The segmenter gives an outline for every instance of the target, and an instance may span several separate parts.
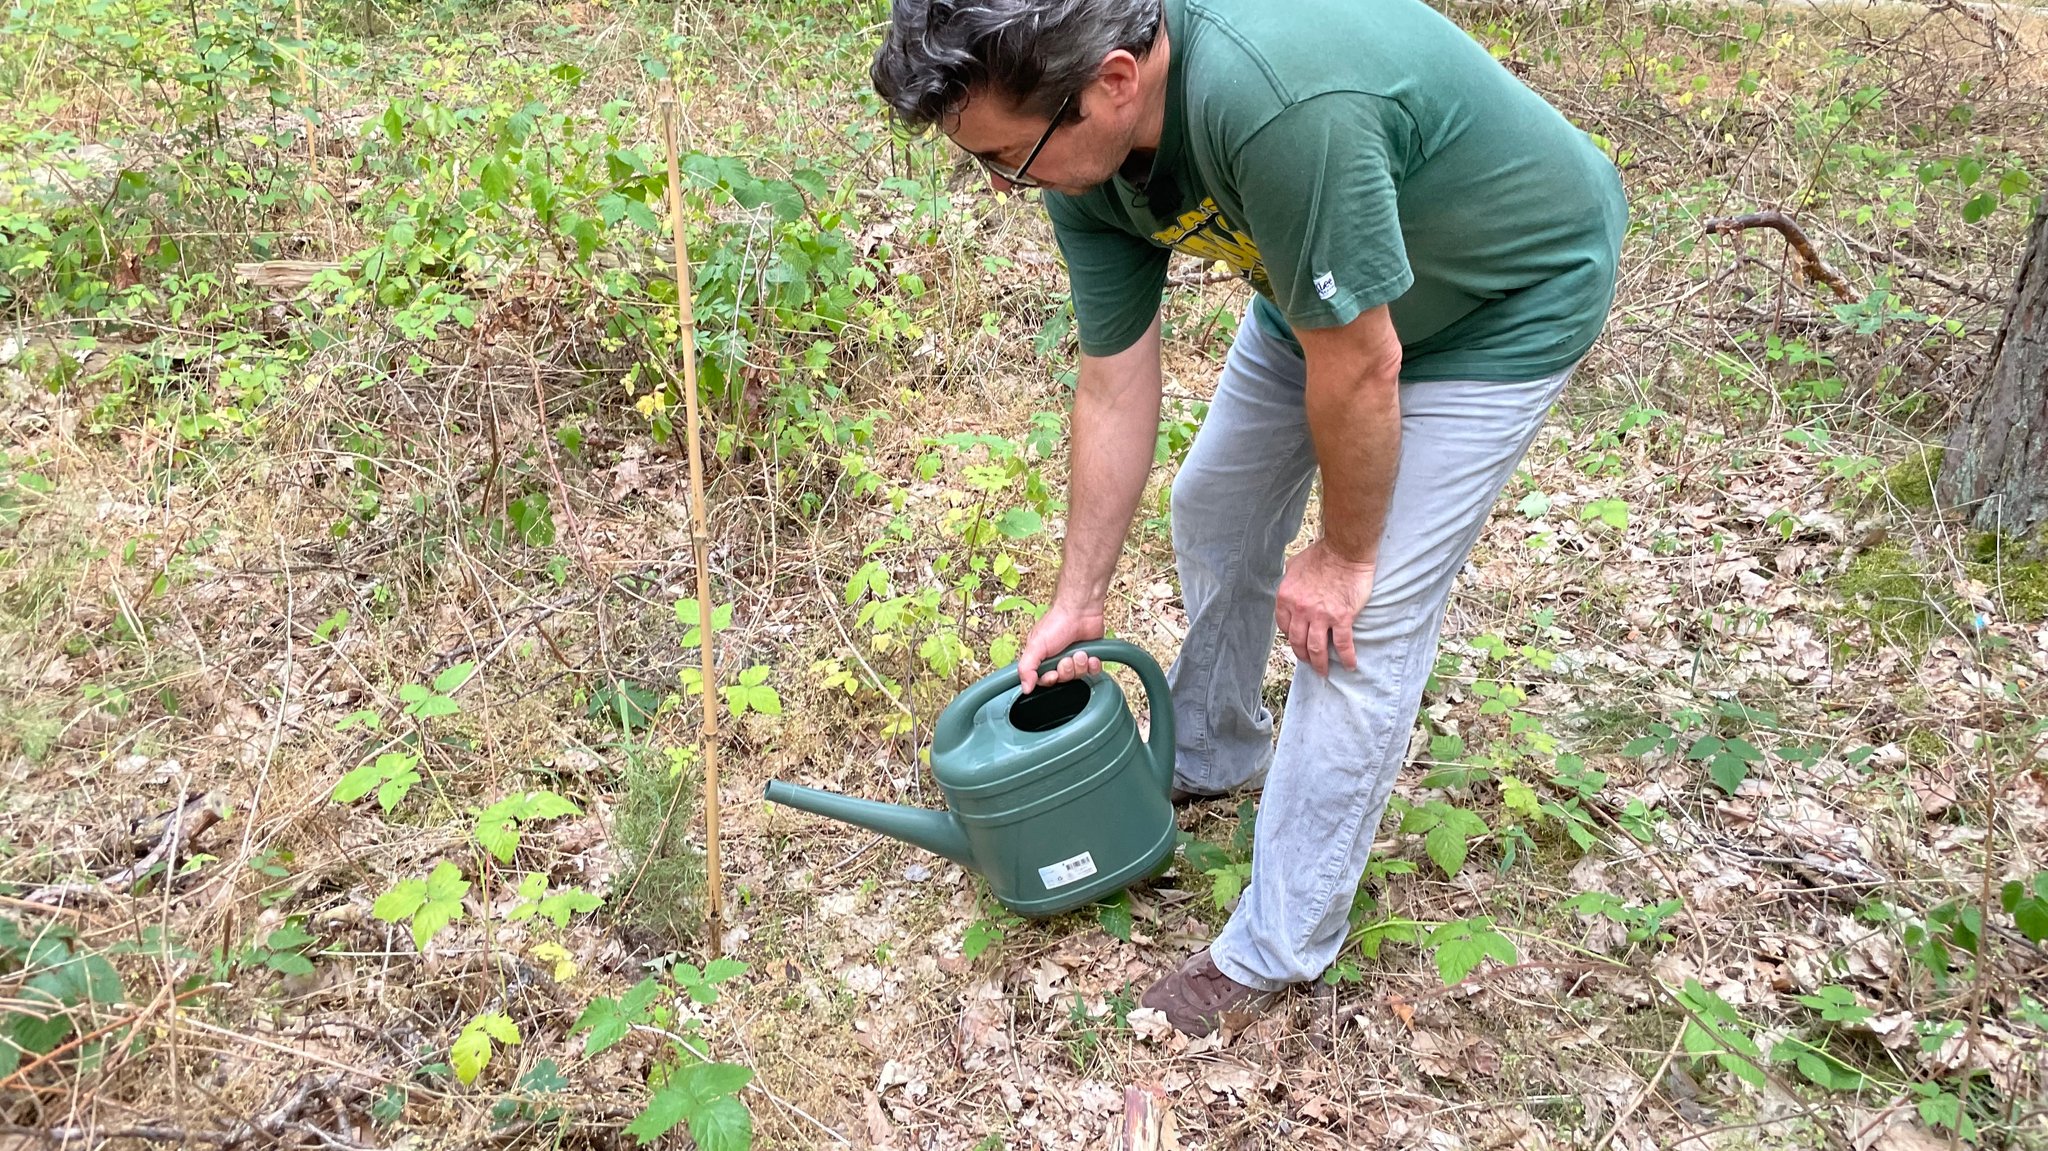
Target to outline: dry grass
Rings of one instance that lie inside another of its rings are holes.
[[[1429,702],[1430,722],[1478,747],[1501,730],[1470,692],[1473,678],[1514,678],[1551,731],[1613,777],[1607,793],[1662,806],[1665,833],[1648,848],[1619,835],[1588,858],[1541,828],[1516,867],[1443,877],[1390,826],[1385,853],[1422,866],[1372,887],[1384,913],[1428,922],[1492,914],[1534,962],[1444,993],[1423,951],[1390,945],[1357,983],[1315,988],[1241,1035],[1192,1046],[1116,1025],[1116,1002],[1220,925],[1200,877],[1179,875],[1136,895],[1133,941],[1112,939],[1086,914],[1021,927],[973,961],[962,935],[984,912],[972,880],[914,850],[759,803],[770,777],[931,803],[917,755],[928,720],[953,689],[906,650],[874,652],[843,599],[845,581],[900,518],[908,543],[883,554],[899,587],[924,583],[969,490],[916,474],[932,437],[960,430],[1018,436],[1066,397],[1031,346],[1062,285],[1035,207],[986,201],[966,171],[943,172],[953,209],[928,245],[885,196],[858,194],[847,230],[897,225],[897,276],[922,275],[921,338],[849,342],[832,365],[849,411],[877,414],[867,463],[906,494],[902,509],[847,493],[836,461],[740,451],[711,469],[716,595],[736,605],[727,659],[773,666],[786,714],[736,723],[722,757],[730,948],[752,967],[706,1015],[713,1052],[757,1071],[748,1099],[764,1146],[1095,1147],[1135,1081],[1164,1083],[1186,1147],[1866,1146],[1912,1099],[1745,1092],[1711,1064],[1671,1057],[1681,1020],[1650,988],[1697,977],[1758,1020],[1782,1024],[1812,982],[1849,982],[1884,1011],[1980,1021],[1972,1059],[2006,1100],[2040,1098],[2040,1036],[2013,1013],[2038,987],[2040,956],[2010,936],[1986,985],[1937,988],[1850,916],[1868,898],[1924,910],[2039,866],[2045,788],[2027,728],[2048,639],[1969,584],[1968,544],[1909,508],[1854,507],[1840,458],[1908,455],[1967,391],[1994,325],[2000,297],[2018,236],[2014,207],[1964,226],[1959,190],[1857,165],[1854,148],[1953,157],[1979,147],[2044,172],[2039,20],[2004,12],[1998,45],[1976,18],[1909,8],[1471,8],[1456,13],[1537,87],[1622,151],[1637,221],[1614,323],[1482,544],[1446,634],[1468,661]],[[226,375],[211,349],[186,368],[190,390],[92,429],[120,382],[85,371],[50,393],[43,350],[0,370],[8,455],[52,481],[0,536],[0,914],[70,925],[100,951],[169,931],[188,952],[120,957],[128,995],[80,1024],[132,1023],[137,1040],[93,1068],[47,1066],[0,1091],[0,1132],[168,1128],[243,1145],[617,1145],[642,1102],[648,1049],[630,1043],[586,1063],[570,1027],[593,995],[618,993],[662,955],[701,955],[688,873],[555,932],[471,909],[424,954],[369,907],[392,882],[454,857],[483,877],[466,812],[515,790],[549,787],[587,813],[529,831],[513,866],[616,897],[637,863],[617,842],[630,772],[664,780],[664,749],[691,745],[695,709],[678,705],[628,739],[585,715],[592,693],[623,677],[666,693],[689,665],[671,603],[692,591],[682,461],[620,397],[620,354],[599,339],[602,309],[539,268],[500,289],[489,335],[439,348],[425,375],[386,371],[416,347],[388,328],[312,354],[243,436],[216,452],[178,431]],[[452,105],[524,97],[510,58],[573,58],[586,72],[573,104],[651,107],[657,89],[636,60],[674,30],[693,146],[752,155],[766,171],[817,161],[870,190],[907,164],[854,103],[864,42],[848,15],[795,5],[664,11],[573,4],[431,18],[377,9],[375,85],[325,90],[332,124],[368,123],[406,86]],[[1701,239],[1697,218],[1775,204],[1797,213],[1863,289],[1881,269],[1850,240],[1896,256],[1898,300],[1957,327],[1854,334],[1782,268],[1774,238]],[[1716,698],[1738,698],[1828,751],[1810,770],[1774,760],[1736,797],[1701,788],[1697,766],[1620,757],[1648,723]],[[327,798],[374,742],[335,723],[463,661],[478,673],[422,747],[429,780],[393,815]],[[1932,590],[1985,610],[1992,648],[1968,627],[1892,644],[1833,602],[1828,581],[1880,527],[1924,563]],[[188,873],[52,909],[22,905],[31,888],[108,874],[134,860],[137,822],[209,790],[228,810]],[[337,160],[324,177],[337,202],[271,213],[222,203],[202,231],[279,236],[279,254],[338,259],[372,241]],[[1118,632],[1167,655],[1178,638],[1169,547],[1139,531],[1110,609]],[[1242,288],[1177,289],[1169,305],[1169,393],[1201,401],[1224,343],[1205,320]],[[1585,888],[1686,903],[1661,950],[1629,950],[1557,904]],[[67,90],[55,55],[18,66],[24,94],[63,92],[69,131],[157,122],[132,94],[103,84]],[[512,1015],[525,1038],[472,1089],[424,1072],[479,1010]],[[516,483],[557,496],[552,548],[461,531],[462,508],[502,511]],[[324,952],[311,977],[213,964],[290,919]],[[918,726],[884,737],[892,702],[822,689],[813,663],[859,657],[895,680]],[[544,1058],[566,1071],[555,1119],[493,1118],[492,1107]],[[1564,658],[1482,673],[1464,642],[1491,632]],[[1852,1038],[1856,1057],[1935,1082],[1944,1056]],[[1840,394],[1815,392],[1812,371],[1765,353],[1770,335],[1832,356]],[[1029,595],[1047,590],[1058,558],[1047,535],[1013,547]],[[1630,527],[1610,533],[1577,518],[1597,498],[1627,499]],[[1220,804],[1183,821],[1200,839],[1228,840],[1236,818]],[[382,512],[350,521],[363,463],[376,471]],[[1825,108],[1869,87],[1876,109],[1838,125]],[[1835,435],[1826,450],[1786,443],[1786,429],[1819,421]],[[802,338],[767,330],[755,345],[763,369]],[[55,322],[20,320],[33,349],[69,335]],[[559,942],[577,970],[558,982],[540,943]],[[383,1127],[371,1110],[396,1084],[406,1109]],[[1967,126],[1949,116],[1961,80],[1976,84]],[[1551,496],[1543,516],[1508,510],[1526,490]],[[1999,1137],[2039,1146],[2039,1116]],[[1616,433],[1629,408],[1657,410],[1642,429]],[[576,453],[553,440],[565,420],[584,435]],[[684,857],[701,832],[682,805]]]

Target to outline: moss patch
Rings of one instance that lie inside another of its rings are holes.
[[[1851,614],[1868,622],[1879,637],[1890,642],[1911,642],[1924,640],[1940,630],[1953,605],[1941,584],[1928,576],[1918,561],[1903,548],[1884,546],[1861,553],[1835,581],[1835,589]]]
[[[1911,765],[1927,766],[1939,763],[1949,755],[1951,750],[1948,741],[1931,729],[1922,727],[1913,729],[1906,737],[1905,746]]]
[[[2048,619],[2048,557],[2040,544],[2030,547],[2022,541],[1992,533],[1977,536],[1972,545],[1973,561],[1967,565],[1971,576],[1989,586],[2008,618],[2030,621]]]
[[[1931,510],[1935,507],[1934,482],[1941,470],[1945,450],[1939,446],[1929,446],[1904,458],[1886,471],[1879,488],[1900,506],[1914,510]]]

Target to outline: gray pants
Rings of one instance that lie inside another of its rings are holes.
[[[1260,691],[1277,631],[1273,612],[1287,547],[1298,532],[1317,467],[1304,412],[1305,361],[1247,315],[1241,323],[1203,426],[1172,488],[1171,524],[1190,631],[1169,674],[1177,722],[1176,774],[1181,788],[1222,793],[1266,778],[1257,821],[1253,872],[1238,907],[1210,952],[1220,971],[1241,983],[1268,990],[1317,977],[1334,961],[1346,937],[1349,908],[1407,748],[1453,582],[1502,491],[1572,371],[1530,382],[1420,382],[1401,386],[1402,452],[1370,599],[1353,626],[1358,668],[1350,671],[1332,656],[1327,679],[1302,663],[1293,677],[1277,744]]]

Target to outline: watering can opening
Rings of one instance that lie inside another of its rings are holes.
[[[1084,710],[1093,694],[1087,680],[1067,680],[1035,691],[1028,695],[1020,695],[1008,712],[1009,724],[1018,731],[1037,733],[1054,730],[1070,722]]]

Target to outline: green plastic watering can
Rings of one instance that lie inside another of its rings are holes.
[[[775,781],[767,784],[766,799],[880,832],[939,854],[983,875],[1000,902],[1021,916],[1048,917],[1108,896],[1157,871],[1174,848],[1176,827],[1170,796],[1173,777],[1174,727],[1171,701],[1164,675],[1152,657],[1128,642],[1102,639],[1074,645],[1041,665],[1046,672],[1075,650],[1137,671],[1152,709],[1149,740],[1142,740],[1121,688],[1102,673],[1022,692],[1015,663],[990,674],[963,691],[940,713],[931,750],[931,767],[950,810],[943,811],[872,801]]]

